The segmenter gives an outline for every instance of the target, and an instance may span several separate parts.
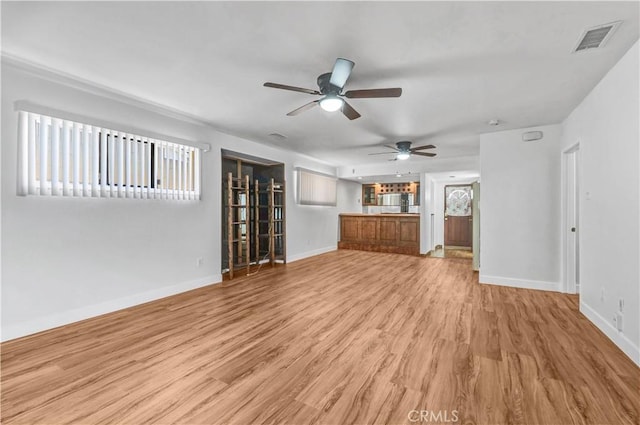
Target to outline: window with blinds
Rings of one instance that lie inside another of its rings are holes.
[[[88,197],[108,197],[189,200],[200,200],[200,149],[193,147],[38,114],[19,111],[18,188],[18,195],[42,195]]]
[[[301,168],[297,168],[297,196],[298,204],[305,205],[337,206],[337,179],[334,177],[318,173]]]

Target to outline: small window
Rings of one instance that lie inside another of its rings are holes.
[[[337,180],[335,177],[322,174],[301,168],[297,168],[297,172],[298,176],[297,181],[297,200],[298,204],[305,205],[337,206]]]
[[[18,194],[88,197],[113,197],[194,200],[200,198],[199,148],[173,143],[147,137],[52,117],[20,111],[19,115]]]

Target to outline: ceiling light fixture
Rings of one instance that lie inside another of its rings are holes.
[[[399,152],[396,157],[399,160],[404,160],[409,159],[410,155],[410,153],[408,152]]]
[[[357,179],[362,180],[363,177],[362,176],[358,176]]]
[[[343,100],[335,95],[329,95],[326,96],[319,102],[322,109],[329,112],[333,112],[337,111],[341,109],[343,105]]]
[[[396,177],[402,177],[402,175],[400,174],[396,174]]]

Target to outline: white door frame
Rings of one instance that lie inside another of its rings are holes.
[[[579,141],[562,152],[562,244],[562,291],[568,293],[579,293],[579,242],[580,216],[579,212],[580,174],[580,162],[579,157],[580,143]]]

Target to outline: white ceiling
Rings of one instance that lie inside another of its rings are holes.
[[[561,122],[639,37],[638,2],[568,2],[220,2],[72,2],[66,3],[2,2],[2,51],[195,116],[227,132],[260,142],[295,150],[338,165],[385,163],[386,157],[366,154],[381,151],[378,145],[409,139],[417,144],[437,144],[438,159],[452,160],[478,155],[478,133]],[[348,58],[357,63],[345,89],[403,87],[402,97],[394,99],[353,99],[349,101],[363,116],[351,122],[343,116],[316,108],[291,118],[286,113],[316,98],[309,95],[261,87],[267,81],[316,89],[316,76],[330,71],[337,56]],[[585,28],[617,20],[625,21],[603,49],[574,54],[570,52]],[[501,127],[487,127],[487,120],[500,118]],[[287,140],[275,140],[269,133],[286,134]],[[411,162],[433,161],[426,157]]]

